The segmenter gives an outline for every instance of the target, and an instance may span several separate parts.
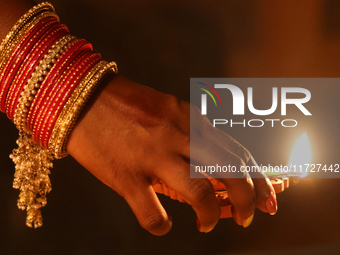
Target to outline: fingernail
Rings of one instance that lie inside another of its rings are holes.
[[[272,215],[276,214],[277,210],[277,201],[275,197],[274,192],[272,192],[269,197],[268,197],[266,202],[265,205],[267,210],[270,215]]]
[[[243,224],[243,227],[246,228],[250,225],[253,219],[254,215],[253,213],[252,215],[245,220]]]
[[[204,233],[208,233],[212,231],[214,228],[215,227],[212,227],[204,231]]]
[[[236,223],[236,224],[241,225],[243,225],[241,218],[240,220],[239,217],[236,216],[235,210],[233,205],[231,205],[231,213]]]
[[[201,224],[198,218],[196,218],[196,222],[197,228],[200,232],[202,232],[201,229]]]

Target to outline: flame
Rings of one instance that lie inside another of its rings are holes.
[[[304,178],[309,172],[309,168],[307,172],[306,169],[306,165],[303,164],[310,164],[311,162],[312,153],[311,152],[311,148],[308,137],[306,133],[303,133],[297,141],[294,146],[291,155],[288,165],[289,167],[293,166],[293,169],[295,165],[297,169],[295,170],[300,171],[299,165],[300,166],[301,164],[303,170],[299,175],[300,178]]]

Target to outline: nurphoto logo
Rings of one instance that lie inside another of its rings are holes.
[[[253,102],[253,87],[247,87],[247,92],[246,97],[248,110],[253,114],[259,116],[267,116],[272,114],[280,108],[280,112],[281,116],[287,116],[287,105],[294,105],[306,116],[312,116],[309,110],[303,105],[308,102],[311,100],[311,94],[309,90],[301,87],[280,87],[280,98],[279,96],[279,91],[278,87],[272,87],[272,103],[270,108],[266,109],[256,109]],[[232,107],[232,115],[245,115],[245,96],[242,90],[238,86],[230,84],[215,84],[212,86],[202,82],[195,82],[201,86],[196,88],[206,93],[201,94],[201,115],[207,115],[208,109],[207,96],[208,94],[216,106],[218,106],[216,98],[218,99],[220,107],[223,107],[222,100],[220,95],[216,90],[227,90],[231,93],[233,102]],[[232,127],[236,126],[263,127],[267,123],[273,127],[275,126],[276,122],[280,123],[282,127],[295,127],[298,125],[298,121],[294,119],[273,119],[269,118],[261,119],[260,118],[248,120],[244,119],[241,121],[233,121],[233,119],[220,118],[216,118],[212,120],[214,128],[217,125],[224,125],[228,124]],[[293,94],[302,96],[299,98],[290,98],[288,94]],[[280,107],[278,107],[279,103],[279,98],[280,100]]]

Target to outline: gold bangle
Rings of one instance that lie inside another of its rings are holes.
[[[49,3],[47,2],[43,2],[33,7],[20,18],[11,29],[4,39],[2,41],[0,45],[0,62],[1,64],[4,53],[4,50],[10,45],[11,45],[15,38],[20,32],[23,27],[29,22],[31,18],[33,18],[42,12],[49,11],[54,13],[55,11],[54,7]]]
[[[61,158],[67,156],[68,154],[67,152],[63,153],[57,153],[57,147],[59,151],[60,142],[57,140],[60,128],[61,125],[64,120],[65,117],[76,100],[80,92],[92,78],[103,66],[107,64],[107,62],[103,60],[102,59],[97,65],[92,68],[75,89],[66,103],[57,120],[52,132],[48,147],[52,154],[60,156],[57,158]]]
[[[45,206],[47,202],[46,196],[52,189],[49,177],[50,170],[53,166],[51,161],[55,158],[61,158],[67,155],[66,146],[68,138],[75,123],[86,103],[104,78],[111,73],[117,72],[117,66],[115,62],[109,63],[103,60],[96,64],[101,58],[98,53],[92,62],[90,56],[78,66],[71,65],[72,68],[80,68],[81,72],[76,69],[73,75],[72,69],[65,74],[60,73],[59,70],[69,70],[65,63],[74,63],[67,61],[69,57],[65,56],[66,60],[55,65],[59,68],[51,70],[54,66],[50,63],[57,63],[58,57],[66,47],[77,41],[76,37],[68,35],[60,39],[50,48],[46,48],[47,53],[43,56],[41,55],[34,63],[35,70],[28,72],[20,82],[28,81],[8,92],[16,94],[10,97],[16,99],[10,104],[11,109],[17,107],[14,112],[14,122],[19,130],[18,148],[14,149],[10,157],[15,164],[15,176],[12,187],[21,191],[17,202],[18,208],[27,211],[26,225],[35,228],[40,227],[43,222],[40,209]],[[38,29],[37,24],[47,17],[55,17],[59,21],[53,6],[49,3],[44,2],[32,8],[20,18],[0,44],[0,80],[6,78],[6,89],[1,88],[0,95],[0,101],[5,97],[12,78],[16,79],[15,75],[22,75],[21,72],[7,71],[12,61],[12,55],[26,46],[26,43],[31,41],[31,29]],[[39,131],[44,133],[38,137],[46,139],[41,143],[49,148],[43,148],[39,143],[35,143],[33,135],[39,135]],[[28,127],[27,119],[31,120],[33,117],[32,126]],[[8,78],[4,77],[4,73],[12,75]],[[50,78],[45,76],[50,73],[54,77]],[[64,97],[60,94],[54,95],[55,92],[63,93]],[[43,106],[34,107],[42,102]],[[43,81],[43,88],[39,83]],[[77,73],[82,75],[74,77]],[[85,69],[81,69],[84,64]],[[51,108],[51,113],[47,110]],[[50,140],[47,135],[51,135]]]
[[[14,41],[4,47],[2,52],[3,54],[0,58],[0,81],[5,74],[2,71],[4,68],[10,55],[18,44],[23,38],[30,29],[31,29],[43,19],[49,16],[53,16],[59,20],[58,16],[55,13],[47,11],[49,12],[44,12],[39,14],[33,18],[30,22],[25,25],[23,29],[19,32],[17,36],[15,36]],[[3,87],[0,92],[0,101],[3,100],[6,95],[4,94],[5,92],[5,87]]]
[[[60,116],[54,129],[50,141],[50,149],[53,153],[55,158],[60,158],[64,157],[68,154],[66,150],[66,145],[68,138],[77,119],[85,105],[88,100],[100,83],[105,77],[111,73],[117,73],[117,66],[115,62],[106,63],[103,65],[105,61],[103,61],[94,68],[94,72],[89,72],[92,74],[90,78],[86,76],[72,95],[68,101],[67,106]]]
[[[71,41],[75,39],[75,37],[69,35],[62,38],[57,42],[53,45],[49,51],[40,62],[33,73],[25,86],[20,98],[19,99],[17,108],[14,115],[14,123],[19,131],[30,132],[26,126],[27,122],[27,116],[31,103],[33,100],[40,86],[40,82],[44,81],[45,76],[43,72],[48,70],[58,58],[59,54],[67,44]],[[26,109],[26,111],[23,110]]]

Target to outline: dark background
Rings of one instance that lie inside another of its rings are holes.
[[[189,77],[340,77],[340,2],[336,0],[213,1],[113,0],[58,0],[52,1],[63,23],[68,25],[72,33],[93,43],[95,51],[100,52],[106,60],[115,60],[118,64],[120,73],[135,81],[175,95],[183,100],[189,100]],[[338,179],[306,179],[278,196],[279,208],[277,215],[271,216],[257,211],[253,223],[246,229],[236,225],[232,219],[222,220],[210,234],[199,233],[196,228],[195,216],[190,207],[160,195],[160,199],[169,213],[173,215],[173,227],[170,233],[162,237],[153,236],[141,228],[127,204],[123,199],[95,178],[70,157],[56,161],[51,177],[53,191],[49,194],[47,207],[43,210],[44,226],[36,231],[25,227],[25,213],[16,208],[18,192],[11,187],[14,170],[14,166],[8,156],[16,144],[17,132],[13,124],[2,113],[0,123],[1,164],[0,183],[0,254],[152,254],[332,254],[340,254],[340,205],[338,198],[340,188]],[[314,88],[314,92],[324,101],[311,102],[311,109],[318,117],[313,119],[307,127],[316,160],[329,164],[339,163],[339,135],[340,119],[338,115],[340,86]],[[292,145],[302,130],[297,129],[281,136],[265,133],[255,136],[241,131],[231,134],[250,150],[259,163],[286,163]]]

